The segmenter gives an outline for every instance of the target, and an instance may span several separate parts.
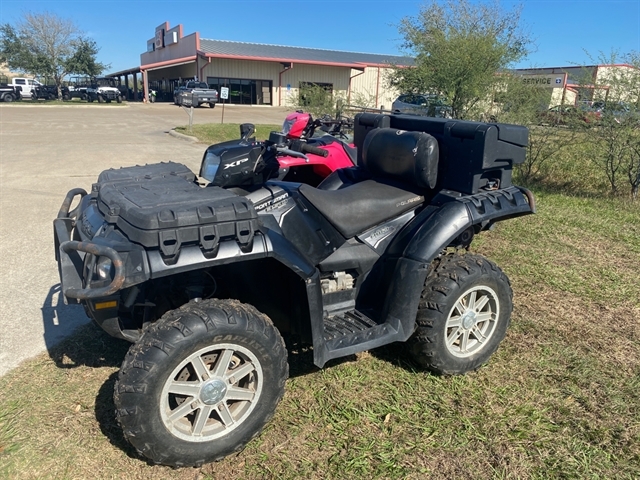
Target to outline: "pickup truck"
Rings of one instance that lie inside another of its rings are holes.
[[[179,105],[199,107],[203,104],[208,104],[210,108],[214,108],[216,103],[218,102],[218,91],[214,89],[210,89],[206,82],[189,81],[184,85],[177,88],[174,92],[174,104]]]
[[[38,87],[44,86],[37,80],[31,78],[17,77],[11,80],[10,86],[17,87],[21,87],[21,97],[32,99],[32,91]]]
[[[6,76],[0,76],[0,101],[5,102],[12,102],[21,98],[21,92],[22,88],[20,86],[16,86],[9,83]]]

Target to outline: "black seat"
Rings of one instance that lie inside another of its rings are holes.
[[[339,190],[321,190],[305,184],[301,185],[299,191],[312,205],[320,211],[345,238],[350,238],[386,220],[391,219],[419,205],[424,201],[424,197],[413,192],[373,180],[367,180]]]
[[[341,175],[340,173],[333,175],[334,180],[332,185],[344,180],[354,182],[346,185],[342,184],[335,189],[314,188],[307,185],[300,185],[300,193],[329,220],[332,224],[345,238],[349,238],[387,220],[394,218],[424,202],[424,195],[436,187],[438,163],[438,144],[434,137],[422,132],[410,132],[386,128],[379,128],[370,131],[365,138],[362,155],[364,172]]]

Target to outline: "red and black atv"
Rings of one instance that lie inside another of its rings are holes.
[[[334,171],[317,186],[278,180],[282,172],[277,156],[290,153],[292,143],[282,131],[266,142],[246,142],[246,153],[238,156],[210,151],[201,171],[211,181],[205,188],[196,182],[196,175],[182,164],[165,163],[108,170],[101,174],[88,195],[82,188],[69,191],[54,223],[56,254],[65,301],[84,305],[87,314],[110,335],[134,343],[121,366],[114,394],[117,418],[126,439],[143,455],[157,463],[175,466],[201,465],[238,451],[264,427],[282,398],[288,373],[287,351],[282,337],[293,336],[312,346],[315,365],[395,342],[406,342],[406,354],[417,364],[440,374],[461,374],[485,364],[504,338],[512,310],[512,291],[506,275],[490,260],[467,251],[474,237],[500,221],[535,212],[533,194],[511,183],[512,167],[525,159],[528,131],[525,127],[403,115],[359,114],[354,121],[355,166]],[[74,198],[80,196],[79,206],[70,209]]]
[[[225,173],[235,178],[230,182],[240,186],[263,182],[262,170],[267,162],[270,166],[268,175],[272,175],[273,167],[278,167],[277,178],[284,181],[298,182],[316,186],[334,171],[356,165],[356,149],[354,145],[346,143],[348,137],[345,130],[353,127],[353,121],[346,119],[335,120],[330,118],[313,119],[309,113],[296,112],[286,116],[281,132],[272,132],[268,140],[260,142],[250,136],[256,131],[253,124],[241,124],[241,138],[213,145],[206,149],[201,166],[200,176],[211,183],[220,165],[224,165]],[[255,153],[258,146],[262,147],[262,162],[257,165],[248,156]],[[256,175],[253,179],[248,173],[248,167],[253,168]],[[243,185],[236,184],[239,177],[243,177]]]

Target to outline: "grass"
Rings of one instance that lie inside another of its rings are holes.
[[[180,133],[196,137],[200,143],[213,144],[240,138],[240,124],[197,124],[192,126],[192,132],[188,133],[188,127],[184,126],[176,127],[175,130]],[[254,135],[257,139],[268,139],[270,131],[281,131],[281,125],[275,125],[264,124],[260,125],[256,125],[256,131]]]
[[[270,424],[242,452],[198,469],[175,469],[147,464],[128,446],[115,422],[112,393],[117,371],[129,345],[109,337],[89,324],[50,352],[33,359],[0,379],[0,478],[43,479],[125,478],[129,479],[310,478],[422,479],[427,478],[640,479],[640,281],[640,211],[638,203],[596,195],[595,176],[583,174],[591,168],[569,157],[567,167],[556,161],[553,168],[564,171],[563,183],[575,194],[563,194],[553,181],[534,185],[539,214],[505,222],[474,240],[473,250],[494,259],[511,278],[515,296],[511,327],[504,342],[485,368],[461,377],[438,377],[414,368],[399,344],[349,357],[320,371],[312,366],[309,351],[290,353],[291,378],[287,382],[285,396]]]

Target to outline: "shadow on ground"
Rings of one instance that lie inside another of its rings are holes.
[[[59,368],[75,368],[79,366],[100,367],[119,367],[130,345],[128,342],[112,338],[90,321],[85,314],[82,305],[64,305],[60,292],[60,283],[51,287],[42,309],[45,343],[49,356]]]

